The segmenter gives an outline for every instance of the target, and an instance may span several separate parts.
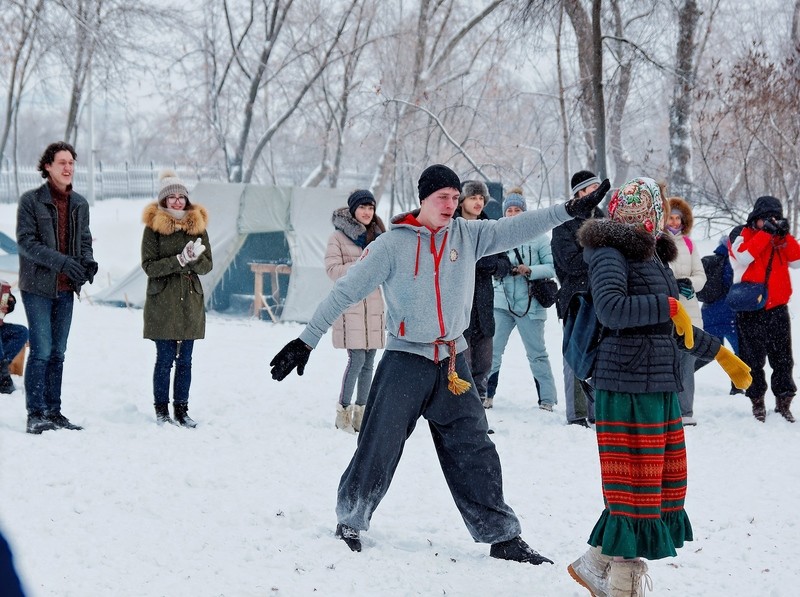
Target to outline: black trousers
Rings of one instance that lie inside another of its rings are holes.
[[[739,357],[751,367],[752,383],[745,393],[750,399],[763,397],[768,389],[764,371],[765,364],[768,359],[772,372],[770,384],[773,393],[776,397],[795,396],[796,386],[793,380],[793,362],[791,336],[791,323],[787,305],[771,309],[737,313],[736,322],[739,344]]]
[[[355,453],[340,480],[336,512],[339,522],[356,529],[367,531],[373,512],[387,492],[400,459],[406,439],[411,435],[419,417],[427,419],[440,464],[452,496],[473,539],[483,543],[496,543],[516,537],[522,531],[514,511],[504,502],[500,461],[494,444],[487,435],[488,427],[485,412],[474,385],[463,395],[455,395],[446,388],[449,358],[437,364],[423,356],[397,351],[386,350],[378,366],[367,403]],[[473,382],[464,354],[460,352],[456,359],[456,370],[460,378]],[[425,488],[419,487],[419,508],[425,508]]]

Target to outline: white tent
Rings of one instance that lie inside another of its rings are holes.
[[[346,205],[346,196],[341,190],[321,188],[277,187],[249,184],[200,182],[189,192],[192,202],[203,205],[209,212],[208,232],[214,260],[214,270],[202,277],[207,307],[212,308],[228,304],[231,293],[253,294],[254,276],[248,265],[249,261],[288,263],[291,267],[281,320],[307,322],[332,285],[324,270],[324,253],[329,236],[333,231],[331,216],[334,209]],[[143,308],[146,290],[146,277],[141,267],[137,267],[121,280],[93,298],[100,302]]]

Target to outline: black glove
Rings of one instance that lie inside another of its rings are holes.
[[[591,193],[580,198],[575,198],[571,199],[564,204],[568,214],[572,217],[580,217],[587,218],[591,216],[595,207],[596,207],[602,202],[610,188],[610,183],[608,179],[605,179],[596,190]]]
[[[73,282],[78,285],[84,284],[87,280],[84,268],[75,258],[67,257],[61,269],[61,273],[63,273]]]
[[[98,269],[98,264],[92,260],[86,260],[82,262],[83,264],[86,279],[90,284],[93,283],[94,278],[97,273]]]
[[[7,305],[7,309],[6,314],[13,312],[16,304],[16,299],[13,295],[9,294]]]
[[[296,367],[298,375],[302,376],[304,372],[304,368],[309,358],[311,350],[303,341],[298,338],[286,344],[275,356],[270,363],[271,371],[271,375],[274,380],[281,381]]]
[[[784,219],[780,219],[775,222],[776,225],[777,235],[782,237],[786,236],[789,232],[789,225],[788,220]]]
[[[695,296],[695,292],[693,288],[693,284],[689,278],[676,279],[680,294],[684,296],[688,300]]]

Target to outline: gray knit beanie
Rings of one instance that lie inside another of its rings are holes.
[[[176,172],[170,169],[166,169],[161,172],[159,176],[160,187],[158,197],[158,203],[166,208],[165,199],[168,195],[177,194],[184,196],[186,199],[188,208],[189,202],[189,193],[183,181],[178,176]]]

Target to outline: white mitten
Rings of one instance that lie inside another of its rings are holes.
[[[194,260],[193,254],[194,244],[192,241],[188,241],[181,253],[176,256],[181,266],[185,267],[187,263]]]
[[[193,243],[192,253],[192,257],[191,261],[194,261],[198,259],[206,249],[206,246],[203,245],[200,237],[198,237]]]

